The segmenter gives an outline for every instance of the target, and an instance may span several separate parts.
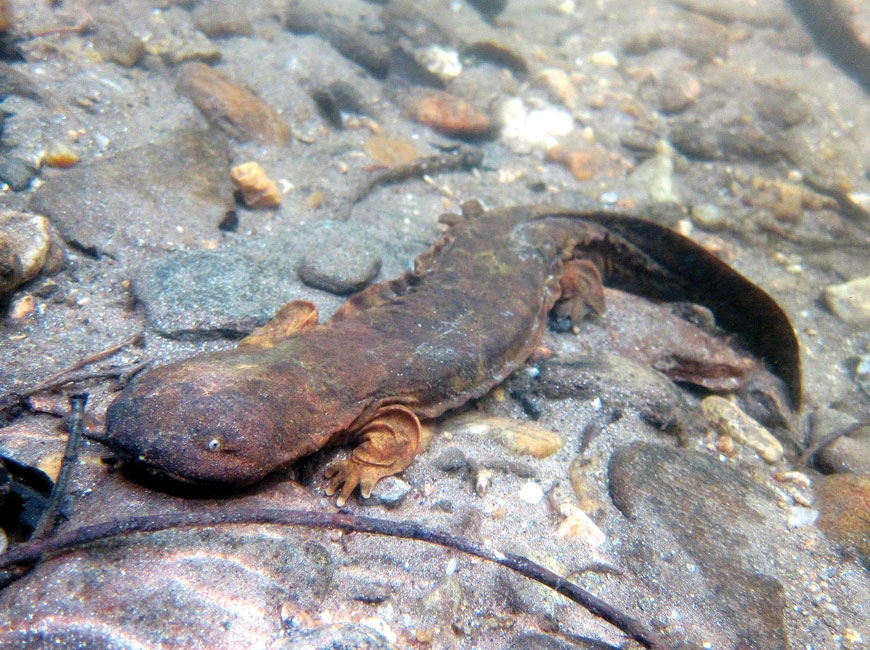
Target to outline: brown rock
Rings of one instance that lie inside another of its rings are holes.
[[[37,276],[41,272],[53,273],[59,270],[65,261],[65,255],[59,239],[52,229],[48,219],[40,215],[3,209],[0,213],[0,288],[0,295],[8,293]]]
[[[7,32],[12,29],[14,22],[13,17],[12,4],[10,0],[0,0],[0,32]]]
[[[79,162],[79,156],[68,145],[58,142],[51,142],[48,146],[43,157],[42,162],[49,167],[65,169],[73,166]]]
[[[585,146],[578,148],[559,144],[549,149],[546,154],[547,161],[561,163],[577,181],[590,181],[600,172],[602,160],[598,152],[593,150],[592,146]]]
[[[145,53],[145,47],[141,39],[131,33],[120,19],[106,15],[101,15],[96,19],[94,45],[95,49],[104,57],[124,67],[133,67],[141,60]]]
[[[232,81],[221,73],[202,63],[190,62],[180,68],[177,84],[177,90],[192,100],[209,122],[240,141],[248,141],[256,139],[268,142],[286,143],[290,135],[289,127],[281,116],[271,107],[251,92]]]
[[[253,27],[244,10],[245,3],[239,3],[234,0],[214,0],[201,4],[194,9],[192,17],[195,26],[206,35],[212,37],[241,36],[249,36],[253,34]]]
[[[5,296],[13,291],[20,285],[22,273],[21,261],[15,250],[14,246],[5,233],[0,233],[0,296]]]
[[[492,119],[466,99],[441,91],[428,91],[415,97],[410,103],[409,110],[412,119],[433,129],[445,135],[460,137],[477,137],[486,135],[492,132],[493,128]]]
[[[854,474],[836,474],[821,477],[816,483],[817,494],[820,502],[820,515],[816,525],[829,537],[849,552],[856,552],[865,566],[870,566],[870,509],[870,476]]]
[[[393,167],[412,162],[419,157],[415,147],[411,142],[379,135],[375,135],[366,140],[364,148],[367,155],[378,163],[386,167]]]
[[[659,99],[659,108],[666,113],[680,112],[696,102],[701,92],[701,86],[696,77],[681,69],[671,69],[666,71],[662,78]]]
[[[105,253],[121,258],[134,254],[143,244],[175,249],[182,241],[195,244],[213,236],[214,232],[206,215],[220,215],[226,211],[226,203],[232,193],[232,185],[227,175],[225,135],[210,131],[173,133],[163,141],[147,144],[110,156],[96,158],[61,172],[43,173],[44,183],[32,194],[30,211],[47,216],[64,240],[96,253]]]

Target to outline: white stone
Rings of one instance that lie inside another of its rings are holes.
[[[501,111],[502,137],[513,150],[520,152],[528,152],[532,150],[546,150],[556,145],[559,139],[570,133],[574,128],[574,121],[570,113],[563,109],[552,107],[547,107],[529,111],[521,99],[513,97],[502,104]]]
[[[810,526],[814,524],[818,518],[819,514],[819,510],[801,506],[793,506],[789,508],[788,517],[788,525],[795,528]]]
[[[433,45],[420,52],[419,57],[422,64],[431,72],[444,79],[455,78],[461,74],[463,67],[457,51],[445,49],[435,45]]]
[[[521,488],[519,492],[520,499],[530,504],[534,505],[540,503],[544,497],[544,491],[539,483],[532,481],[527,481]]]
[[[842,321],[853,325],[864,326],[870,326],[870,276],[858,278],[842,284],[827,287],[824,292],[825,301],[829,309]]]

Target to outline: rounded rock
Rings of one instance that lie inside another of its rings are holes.
[[[380,271],[381,260],[374,241],[352,226],[339,222],[325,221],[312,228],[311,237],[319,244],[303,256],[297,269],[297,274],[300,280],[309,286],[340,295],[345,295],[359,291],[368,285]]]
[[[0,161],[0,181],[7,184],[13,191],[19,191],[26,190],[29,186],[36,172],[32,165],[16,157],[9,157]]]
[[[769,463],[775,463],[782,459],[784,452],[782,446],[776,438],[760,424],[727,399],[713,395],[705,398],[701,404],[701,410],[704,416],[718,433],[731,437],[739,443],[754,449],[762,459]]]
[[[0,233],[0,297],[5,296],[13,292],[21,284],[22,270],[21,261],[15,250],[15,248],[9,239],[4,234]]]
[[[827,287],[824,292],[825,303],[832,312],[842,321],[848,324],[860,326],[870,326],[870,276],[853,279],[845,283]]]
[[[489,134],[493,128],[492,119],[466,99],[441,91],[430,91],[419,95],[412,100],[409,107],[411,117],[416,121],[445,135],[459,137],[479,137]]]
[[[382,479],[375,485],[369,498],[360,498],[360,505],[379,505],[388,508],[393,508],[401,504],[410,492],[412,488],[410,484],[394,476],[390,476]]]
[[[0,213],[0,274],[3,278],[0,288],[0,294],[8,293],[37,276],[42,271],[56,272],[62,266],[65,259],[62,248],[47,219],[40,215],[3,209]]]

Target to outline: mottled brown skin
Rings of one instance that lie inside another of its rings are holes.
[[[659,299],[696,301],[722,313],[735,309],[754,310],[754,318],[730,318],[751,345],[788,382],[795,405],[799,397],[797,345],[788,319],[766,294],[687,239],[654,224],[620,215],[521,207],[485,212],[470,206],[432,249],[416,260],[415,269],[396,280],[375,285],[351,298],[325,325],[315,325],[316,313],[309,303],[291,303],[267,328],[232,350],[207,354],[155,369],[125,389],[108,409],[106,441],[131,459],[182,481],[244,485],[254,483],[273,471],[326,446],[358,443],[350,458],[328,469],[330,494],[340,490],[338,502],[343,503],[358,484],[366,496],[378,479],[403,470],[414,459],[419,443],[419,419],[431,418],[488,392],[524,362],[541,341],[551,309],[577,320],[588,310],[604,310],[602,282]],[[760,318],[778,342],[753,329]],[[711,295],[698,295],[697,278]]]

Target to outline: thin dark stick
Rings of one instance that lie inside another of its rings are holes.
[[[858,429],[862,427],[867,426],[870,422],[863,421],[859,421],[849,425],[830,434],[820,441],[809,447],[798,457],[797,462],[798,466],[805,466],[809,464],[820,451],[837,440],[851,434]]]
[[[150,362],[144,362],[135,366],[130,370],[115,369],[104,371],[96,371],[78,375],[72,375],[75,371],[115,354],[124,348],[135,343],[140,340],[142,336],[141,331],[131,338],[89,356],[76,362],[70,366],[31,386],[22,390],[10,392],[0,396],[0,409],[5,409],[37,393],[52,390],[69,383],[94,379],[99,379],[116,376],[131,376],[146,366]]]
[[[870,228],[870,212],[852,199],[848,192],[837,186],[834,181],[824,179],[820,177],[809,174],[805,174],[803,178],[803,182],[806,186],[815,191],[831,198],[838,204],[839,211],[845,216],[860,224],[865,230]]]
[[[273,524],[333,529],[349,532],[373,534],[423,541],[463,552],[498,564],[549,587],[585,608],[594,615],[610,623],[635,640],[653,650],[669,650],[669,646],[660,634],[618,609],[610,605],[563,577],[524,557],[491,549],[480,543],[412,522],[391,521],[339,513],[251,508],[225,512],[175,513],[138,517],[86,526],[61,533],[51,538],[25,544],[0,555],[0,570],[5,570],[17,564],[37,562],[46,554],[72,548],[91,542],[134,532],[153,532],[170,528],[210,526],[232,524]]]
[[[141,340],[142,336],[141,331],[132,337],[120,343],[100,351],[78,361],[70,366],[40,382],[27,391],[29,395],[42,391],[50,387],[56,382],[68,374],[106,358],[115,354],[124,348],[134,344]]]
[[[36,528],[31,536],[31,540],[40,540],[51,534],[54,530],[58,520],[63,499],[66,494],[72,471],[76,465],[82,436],[83,422],[83,416],[88,397],[88,393],[69,395],[71,414],[68,427],[68,438],[58,477],[55,483],[43,514]]]
[[[349,201],[349,208],[360,202],[373,191],[377,188],[401,182],[413,178],[420,178],[427,175],[440,173],[448,171],[470,169],[478,167],[482,164],[483,155],[479,149],[461,149],[456,152],[439,154],[415,160],[403,165],[383,170],[379,173],[362,184],[353,194]],[[343,221],[348,219],[350,215],[349,209]]]

